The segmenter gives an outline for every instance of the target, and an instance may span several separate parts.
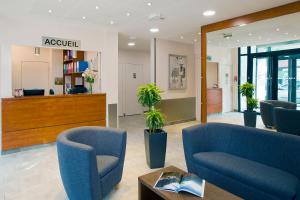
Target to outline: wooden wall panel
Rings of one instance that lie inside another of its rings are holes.
[[[2,99],[2,149],[5,150],[39,144],[43,144],[55,141],[58,134],[64,130],[75,127],[92,125],[105,126],[106,124],[106,94],[95,94],[93,95],[77,95],[55,96],[29,97],[16,98]]]

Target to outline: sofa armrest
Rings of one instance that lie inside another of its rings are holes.
[[[300,200],[300,182],[298,181],[297,191],[296,192],[296,196],[295,200]]]
[[[184,150],[185,158],[188,170],[188,172],[193,173],[195,173],[196,168],[194,166],[193,158],[193,154],[196,153],[201,152],[202,148],[202,146],[201,133],[206,132],[206,126],[204,125],[196,125],[182,130],[182,135]]]

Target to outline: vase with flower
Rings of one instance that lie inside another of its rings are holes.
[[[88,86],[88,91],[91,95],[93,91],[93,85],[97,76],[97,72],[90,67],[88,67],[82,74],[82,75],[87,83],[88,83],[89,87]]]

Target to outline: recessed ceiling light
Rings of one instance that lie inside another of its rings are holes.
[[[147,5],[150,6],[153,4],[150,2],[148,2]]]
[[[237,42],[240,42],[240,40],[237,40]]]
[[[81,18],[85,20],[87,18],[84,16]]]
[[[115,23],[112,19],[110,22],[111,25],[114,25]]]
[[[99,6],[95,6],[95,9],[98,10],[99,8]]]
[[[250,36],[252,36],[252,33],[247,34]]]
[[[131,14],[132,13],[128,12],[126,14],[127,17],[131,16]]]
[[[238,25],[241,27],[248,25],[244,23],[242,24]]]
[[[276,28],[277,33],[279,31],[281,30],[278,28]]]
[[[182,36],[180,36],[180,39],[184,39],[184,37]]]
[[[51,15],[52,11],[51,8],[50,10],[49,8],[48,13],[50,13]]]
[[[207,16],[211,16],[215,15],[216,12],[213,10],[208,10],[204,12],[203,11],[203,15],[209,17]]]
[[[151,27],[150,32],[155,33],[159,32],[159,29],[157,28],[152,28]]]
[[[135,46],[135,43],[134,42],[130,42],[129,41],[128,46]]]

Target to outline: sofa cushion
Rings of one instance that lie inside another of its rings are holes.
[[[118,162],[118,158],[114,156],[104,155],[100,155],[96,156],[97,163],[97,167],[100,178],[101,177],[105,176],[108,173],[115,167],[116,167]]]
[[[270,167],[254,161],[249,160],[229,154],[221,152],[204,152],[200,153],[197,153],[193,155],[196,164],[210,169],[231,178],[243,183],[251,187],[256,188],[261,191],[280,197],[280,199],[293,199],[296,194],[298,179],[293,175],[279,169]]]

